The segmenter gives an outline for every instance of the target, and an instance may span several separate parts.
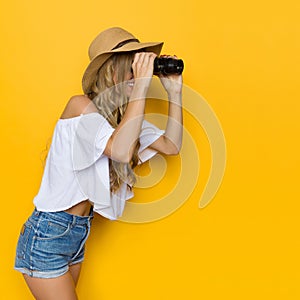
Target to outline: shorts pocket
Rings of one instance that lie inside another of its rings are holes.
[[[19,238],[18,240],[16,254],[19,259],[24,259],[28,242],[29,236],[31,229],[31,225],[26,222],[26,223],[23,224],[21,228]]]
[[[71,226],[70,224],[66,224],[59,222],[54,221],[56,220],[42,220],[44,221],[40,223],[39,231],[38,229],[38,234],[36,237],[37,240],[49,240],[58,239],[63,237],[69,233]]]

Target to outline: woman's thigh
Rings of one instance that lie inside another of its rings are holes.
[[[82,263],[79,263],[69,266],[69,270],[74,282],[76,288],[76,284],[77,285],[80,274],[81,268]]]
[[[24,278],[27,284],[35,299],[40,300],[76,300],[78,299],[76,294],[74,281],[69,270],[68,272],[61,276],[54,278],[37,278],[31,277],[27,275],[24,275]]]

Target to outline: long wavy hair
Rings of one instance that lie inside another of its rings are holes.
[[[88,96],[96,106],[100,114],[103,115],[113,128],[116,128],[122,119],[126,110],[129,99],[128,92],[127,93],[128,86],[126,83],[126,75],[132,71],[131,67],[134,57],[134,52],[127,52],[123,53],[117,53],[113,55],[102,65],[97,74],[94,83]],[[122,163],[109,159],[110,187],[112,192],[117,191],[120,187],[122,183],[126,183],[130,189],[136,180],[133,170],[138,163],[138,151],[140,144],[138,140],[130,163]]]

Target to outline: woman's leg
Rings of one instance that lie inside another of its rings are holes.
[[[75,286],[75,288],[78,282],[79,277],[81,269],[81,267],[82,263],[79,263],[69,266],[69,270],[73,279]]]
[[[26,282],[35,299],[40,300],[78,300],[75,289],[75,285],[70,271],[68,272],[61,276],[54,278],[36,278],[25,275],[24,276]]]

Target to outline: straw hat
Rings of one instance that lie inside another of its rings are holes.
[[[82,87],[85,94],[91,92],[91,87],[93,84],[97,73],[99,69],[109,57],[115,53],[138,50],[145,48],[144,50],[147,52],[153,52],[159,55],[163,44],[163,42],[154,42],[142,43],[135,37],[127,31],[121,28],[117,27],[113,27],[106,30],[100,33],[92,42],[90,46],[88,51],[90,62],[84,73],[82,80]]]

